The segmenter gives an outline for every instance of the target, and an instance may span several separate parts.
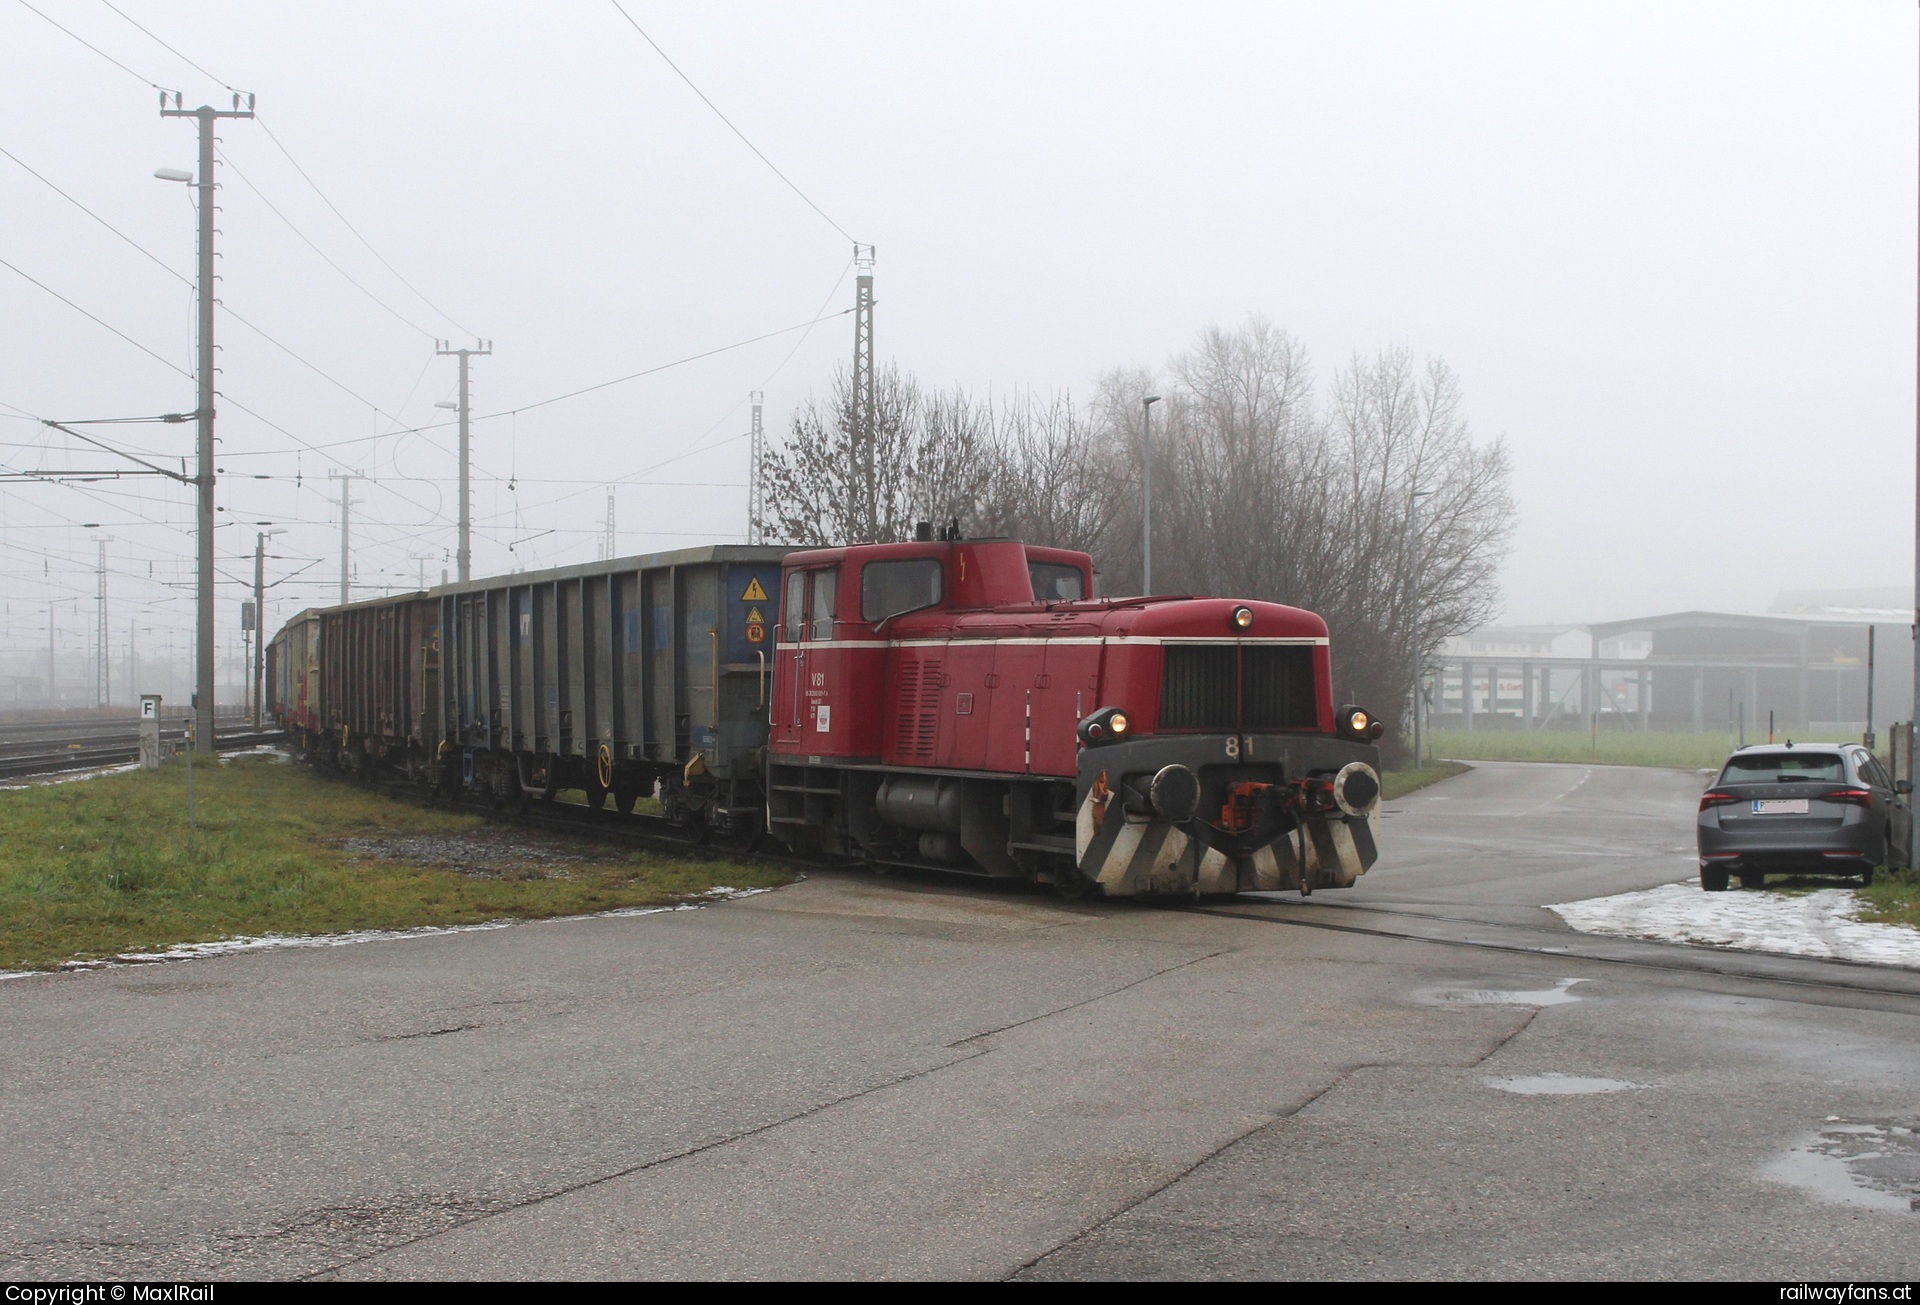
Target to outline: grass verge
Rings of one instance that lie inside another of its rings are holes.
[[[1865,922],[1899,924],[1920,927],[1920,874],[1908,869],[1890,873],[1881,871],[1872,885],[1855,891],[1859,904],[1857,918]]]
[[[194,768],[198,827],[187,828],[184,765],[0,792],[0,970],[47,968],[68,961],[233,937],[466,924],[501,918],[536,918],[683,901],[718,887],[768,887],[792,878],[776,868],[719,859],[682,859],[512,830],[471,815],[414,806],[262,755]]]
[[[1382,776],[1382,798],[1387,801],[1396,799],[1416,790],[1469,771],[1472,767],[1462,762],[1449,760],[1431,762],[1423,767],[1387,771]]]
[[[1586,732],[1521,730],[1433,730],[1428,736],[1433,754],[1466,760],[1542,761],[1694,769],[1718,768],[1733,750],[1736,741],[1719,732],[1605,731],[1595,737]],[[1795,733],[1794,742],[1859,741],[1829,739]]]

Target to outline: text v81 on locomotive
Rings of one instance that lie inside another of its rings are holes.
[[[385,769],[443,789],[466,787],[505,801],[551,800],[559,789],[581,789],[596,808],[611,794],[623,811],[651,792],[673,822],[741,835],[764,831],[797,850],[870,862],[1050,881],[1071,895],[1094,886],[1112,896],[1348,886],[1375,861],[1379,727],[1364,710],[1333,705],[1327,627],[1312,613],[1273,603],[1185,597],[1095,599],[1088,555],[1000,540],[934,540],[927,529],[916,542],[801,551],[723,546],[518,575],[300,614],[270,647],[270,707],[320,763],[362,773]]]

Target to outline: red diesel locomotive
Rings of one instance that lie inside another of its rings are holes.
[[[300,614],[268,649],[271,710],[314,761],[355,774],[393,773],[445,791],[463,788],[506,802],[551,801],[562,788],[627,811],[650,792],[672,822],[736,836],[765,833],[796,849],[869,863],[1044,880],[1069,895],[1204,894],[1349,885],[1375,861],[1379,726],[1361,709],[1333,705],[1327,627],[1315,614],[1278,604],[1191,597],[1095,598],[1090,556],[1003,540],[937,539],[923,526],[915,542],[799,551],[726,545],[496,578]]]
[[[1089,555],[998,540],[922,540],[913,543],[814,550],[786,556],[767,767],[767,828],[789,844],[891,864],[925,865],[1050,881],[1070,896],[1095,885],[1110,896],[1348,886],[1375,861],[1379,726],[1360,708],[1333,706],[1327,626],[1315,614],[1278,604],[1184,597],[1095,599]]]

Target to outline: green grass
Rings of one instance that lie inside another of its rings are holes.
[[[49,967],[68,961],[233,937],[460,924],[503,918],[535,918],[681,901],[716,887],[766,887],[791,878],[777,869],[721,859],[678,859],[583,842],[552,851],[510,852],[478,874],[418,861],[380,859],[343,848],[342,841],[427,836],[520,840],[535,837],[468,815],[417,806],[264,757],[246,757],[226,765],[194,767],[198,828],[187,828],[184,766],[178,758],[155,772],[129,772],[80,781],[0,792],[0,970]]]
[[[1872,885],[1855,891],[1859,903],[1858,918],[1866,922],[1900,924],[1920,927],[1920,874],[1908,869],[1890,873],[1881,871]]]
[[[1391,801],[1416,790],[1466,772],[1470,766],[1458,761],[1434,761],[1423,767],[1387,771],[1381,776],[1383,801]]]
[[[1604,731],[1593,737],[1588,732],[1520,730],[1435,730],[1427,735],[1431,755],[1466,760],[1547,761],[1695,769],[1718,768],[1734,748],[1734,741],[1723,733]],[[1840,741],[1795,733],[1794,742],[1833,742]],[[1749,742],[1765,742],[1764,733],[1757,739],[1750,735]]]

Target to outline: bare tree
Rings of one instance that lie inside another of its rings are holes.
[[[1370,362],[1354,358],[1333,382],[1331,425],[1342,475],[1334,527],[1343,546],[1334,573],[1344,600],[1324,608],[1336,650],[1336,672],[1349,697],[1369,702],[1384,717],[1411,706],[1415,664],[1436,652],[1447,637],[1486,623],[1500,610],[1498,577],[1514,522],[1509,460],[1503,441],[1475,445],[1464,415],[1459,382],[1443,360],[1433,359],[1417,369],[1409,350],[1385,349]]]
[[[995,430],[993,474],[977,521],[981,533],[1018,538],[1039,545],[1073,549],[1101,555],[1111,546],[1114,525],[1130,495],[1124,469],[1117,474],[1093,426],[1077,413],[1069,396],[1055,395],[1042,406],[1031,399],[1007,402],[999,412]]]
[[[909,539],[915,520],[958,520],[969,534],[998,534],[1091,552],[1102,565],[1105,592],[1139,592],[1142,399],[1157,391],[1152,448],[1156,590],[1275,600],[1313,610],[1327,620],[1333,644],[1336,694],[1394,720],[1411,704],[1415,665],[1452,635],[1492,619],[1513,518],[1508,456],[1502,442],[1474,443],[1457,378],[1439,358],[1418,365],[1403,347],[1352,360],[1336,374],[1322,406],[1306,350],[1286,332],[1256,315],[1237,329],[1210,328],[1158,378],[1146,369],[1118,369],[1103,376],[1084,416],[1064,397],[993,404],[959,389],[933,393],[890,365],[877,376],[872,487],[859,485],[847,372],[837,373],[829,402],[810,401],[793,416],[788,442],[768,459],[768,515],[788,542],[810,545]]]
[[[915,520],[971,519],[978,511],[993,473],[991,413],[962,392],[926,397],[916,380],[890,364],[876,375],[873,458],[860,458],[854,442],[850,378],[844,368],[835,374],[830,401],[809,400],[794,414],[785,444],[771,452],[764,472],[767,512],[776,534],[788,543],[811,546],[910,539]],[[873,469],[873,485],[861,484],[862,468]]]

